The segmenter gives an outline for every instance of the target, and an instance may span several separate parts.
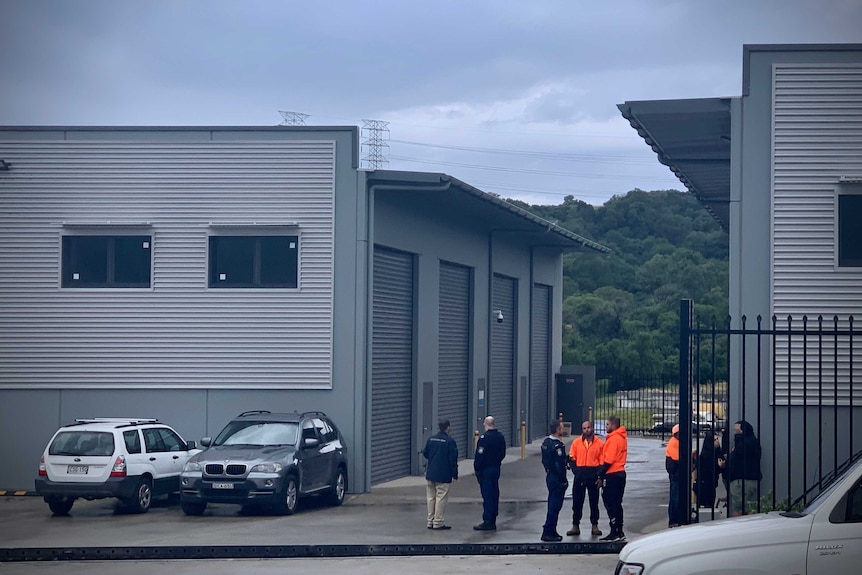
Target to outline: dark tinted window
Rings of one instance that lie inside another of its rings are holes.
[[[141,453],[141,444],[139,432],[136,430],[129,430],[123,432],[123,436],[126,447],[127,452],[131,454]]]
[[[862,194],[840,194],[838,198],[838,266],[843,267],[862,267]]]
[[[59,433],[52,442],[49,448],[49,455],[90,456],[111,456],[114,452],[114,442],[112,433],[85,431],[69,431]]]
[[[68,235],[62,238],[62,286],[66,288],[86,287],[127,288],[150,287],[151,281],[151,237],[147,235],[141,236],[111,236],[107,235],[89,236]]]
[[[298,236],[211,236],[209,240],[209,286],[217,288],[297,288]]]
[[[168,451],[168,449],[164,442],[159,429],[149,428],[151,429],[142,429],[147,452],[163,452]]]

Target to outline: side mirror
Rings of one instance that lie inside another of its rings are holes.
[[[187,446],[187,450],[192,450],[196,449],[196,442],[192,440],[188,440],[187,443],[186,448]]]
[[[302,443],[303,448],[312,448],[317,447],[320,443],[319,439],[315,438],[305,438]]]
[[[208,447],[212,445],[212,437],[206,436],[208,437],[203,437],[200,442],[201,446],[206,447]]]

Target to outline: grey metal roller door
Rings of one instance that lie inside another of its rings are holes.
[[[551,290],[550,286],[535,284],[533,288],[531,350],[531,370],[530,385],[531,409],[530,438],[535,439],[547,433],[547,423],[550,419],[549,410],[550,366],[550,296]]]
[[[468,419],[468,408],[470,376],[470,311],[471,277],[469,268],[443,262],[440,266],[439,309],[438,410],[439,417],[449,419],[451,427],[450,436],[457,442],[460,458],[467,457],[467,447],[472,435]]]
[[[410,254],[375,248],[373,280],[371,458],[371,480],[373,484],[409,475],[411,471],[413,404],[413,258]]]
[[[496,418],[496,426],[504,435],[509,445],[517,445],[513,422],[514,402],[515,336],[515,279],[495,275],[493,281],[493,309],[502,311],[504,318],[503,322],[492,321],[491,344],[491,370],[488,402],[488,413]]]

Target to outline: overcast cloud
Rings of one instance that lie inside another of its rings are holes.
[[[648,190],[682,187],[620,115],[615,104],[633,100],[736,96],[741,93],[743,44],[787,43],[862,43],[862,0],[451,0],[235,0],[3,0],[0,16],[0,125],[275,125],[282,121],[279,110],[309,114],[307,125],[362,125],[362,119],[385,120],[389,123],[388,168],[448,173],[484,190],[536,204],[558,204],[568,194],[595,205],[636,188]]]

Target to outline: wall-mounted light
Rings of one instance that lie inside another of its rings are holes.
[[[10,168],[10,164],[4,160],[0,159],[0,171],[8,171]]]

